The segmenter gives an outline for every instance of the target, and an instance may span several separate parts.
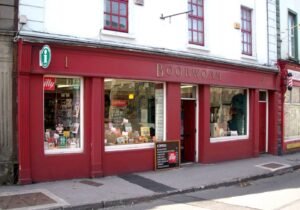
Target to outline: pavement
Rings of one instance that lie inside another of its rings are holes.
[[[250,181],[284,174],[300,169],[300,152],[282,156],[262,155],[256,158],[252,158],[225,162],[213,164],[200,164],[196,163],[184,165],[176,169],[157,171],[151,171],[124,175],[90,179],[78,179],[40,183],[25,185],[0,186],[0,209],[16,209],[20,210],[31,209],[97,209],[122,205],[131,205],[164,197],[177,194],[192,192],[226,186],[237,185],[235,184],[243,185]]]

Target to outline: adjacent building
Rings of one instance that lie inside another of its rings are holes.
[[[180,163],[193,162],[207,163],[260,156],[260,153],[279,154],[278,142],[282,142],[278,134],[278,104],[280,100],[280,77],[277,65],[277,49],[276,0],[239,0],[235,1],[181,0],[150,1],[136,0],[75,1],[70,4],[67,0],[19,0],[19,15],[29,20],[23,26],[18,37],[18,62],[17,71],[18,93],[17,97],[18,105],[19,182],[23,183],[83,177],[94,177],[149,170],[154,170],[154,142],[179,140],[181,145]]]
[[[17,15],[17,5],[16,1],[8,0],[3,0],[0,4],[0,99],[1,97],[0,104],[0,185],[5,184],[11,184],[15,182],[17,178],[17,157],[16,128],[14,119],[15,115],[15,109],[16,105],[15,100],[14,78],[15,74],[14,68],[15,60],[15,46],[13,39],[17,29],[16,25],[17,21],[16,19]]]
[[[286,1],[278,1],[278,16],[280,17],[278,25],[278,48],[279,46],[278,65],[280,70],[281,80],[280,112],[281,130],[280,132],[282,141],[281,144],[283,153],[299,151],[300,147],[300,128],[299,124],[300,116],[300,79],[299,50],[299,19],[298,15],[300,11],[300,2],[288,0]]]

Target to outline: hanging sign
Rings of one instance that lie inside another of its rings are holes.
[[[44,90],[48,90],[51,91],[55,90],[55,78],[51,77],[44,77],[43,85],[44,89]]]
[[[46,68],[45,69],[49,67],[51,60],[51,50],[49,46],[48,45],[44,45],[42,49],[40,50],[39,57],[39,64],[42,68]]]

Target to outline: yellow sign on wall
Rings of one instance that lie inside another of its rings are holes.
[[[287,144],[286,148],[289,150],[290,149],[300,148],[300,142],[297,142],[293,143]]]

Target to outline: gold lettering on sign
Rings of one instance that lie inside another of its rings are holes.
[[[204,80],[209,80],[220,81],[221,79],[221,72],[218,71],[213,69],[203,68],[199,68],[183,66],[167,64],[157,64],[157,69],[156,76],[161,78],[164,77],[173,77],[188,78],[192,78]]]

